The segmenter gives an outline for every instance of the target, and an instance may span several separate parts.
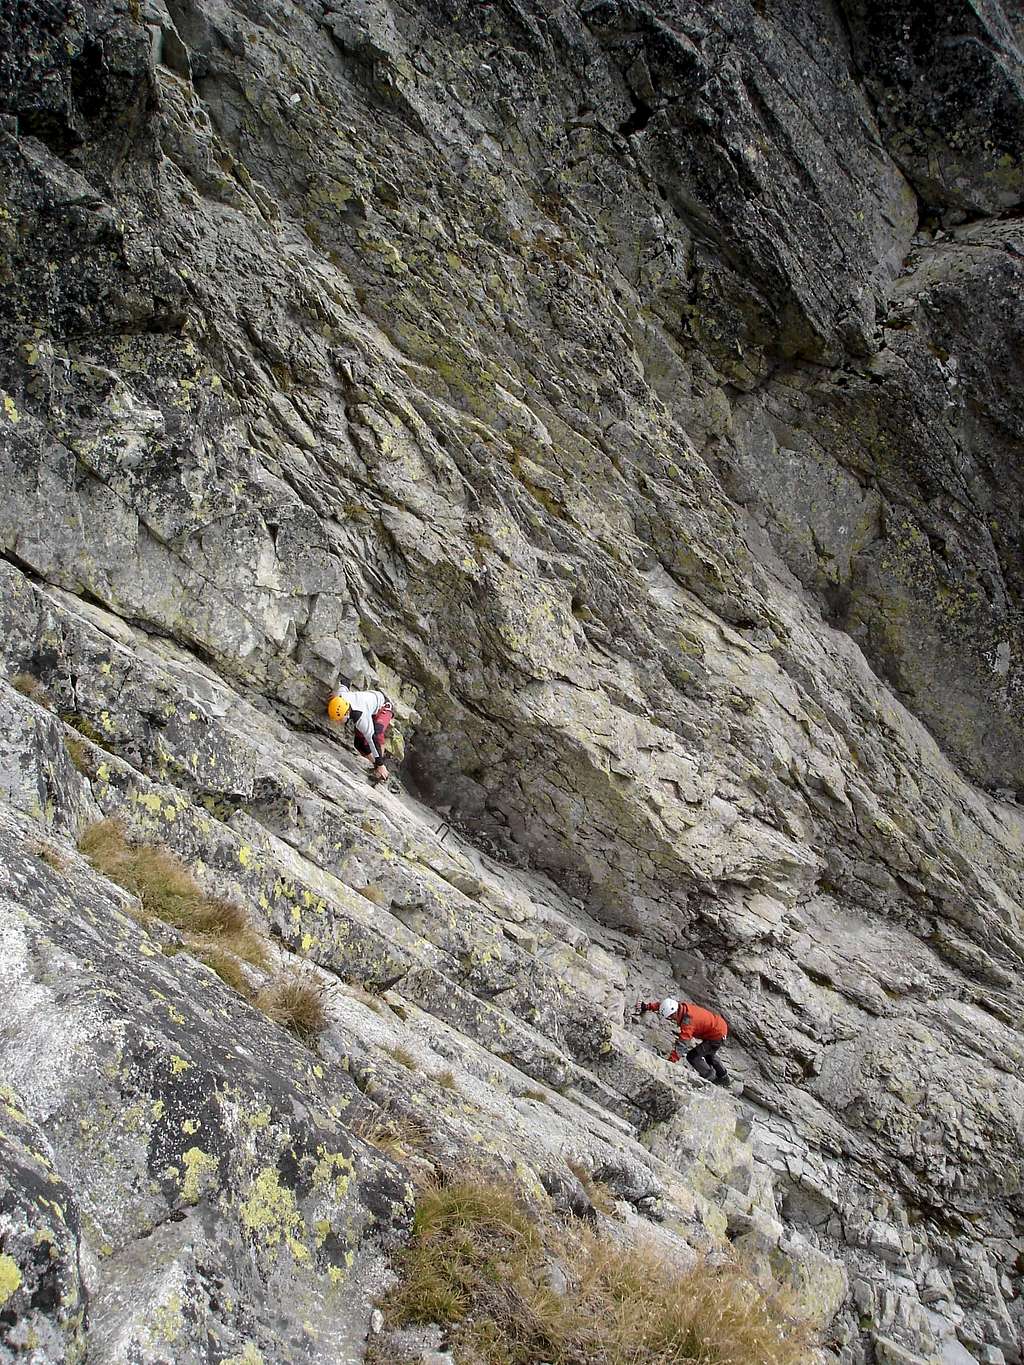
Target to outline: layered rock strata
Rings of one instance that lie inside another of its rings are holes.
[[[383,1254],[402,1237],[410,1206],[402,1169],[369,1149],[349,1119],[362,1102],[431,1106],[444,1152],[505,1154],[534,1183],[569,1151],[620,1184],[624,1224],[679,1249],[737,1243],[801,1287],[838,1360],[1020,1361],[1022,1208],[1020,544],[1022,59],[1012,7],[773,4],[239,2],[23,3],[0,38],[0,353],[4,666],[42,681],[49,706],[3,689],[3,966],[15,1012],[4,1029],[6,1170],[0,1304],[6,1351],[138,1359],[285,1358],[265,1312],[243,1333],[237,1304],[280,1304],[292,1358],[357,1357]],[[82,826],[111,812],[180,852],[217,889],[241,896],[284,955],[341,980],[320,1062],[281,1036],[184,952],[165,959],[73,849]],[[706,1000],[731,1018],[742,1100],[697,1089],[622,1021],[638,990]],[[401,792],[369,793],[322,723],[323,696],[340,674],[393,695],[406,747]],[[97,747],[83,776],[66,749],[75,733]],[[463,1099],[446,1099],[429,1077],[446,1061]],[[390,1048],[420,1049],[412,1079]]]

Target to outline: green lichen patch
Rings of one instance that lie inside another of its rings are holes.
[[[22,1284],[22,1277],[21,1272],[14,1258],[4,1253],[0,1253],[0,1309],[5,1306]]]
[[[279,1172],[275,1167],[267,1166],[259,1172],[239,1210],[240,1217],[243,1225],[263,1247],[273,1249],[283,1244],[288,1247],[296,1261],[305,1262],[311,1258],[307,1242],[310,1234],[298,1209],[294,1193],[281,1183]]]

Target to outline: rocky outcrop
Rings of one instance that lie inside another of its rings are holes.
[[[159,1354],[172,1297],[186,1304],[176,1358],[280,1357],[267,1314],[290,1313],[295,1354],[358,1352],[381,1249],[399,1239],[407,1209],[402,1171],[367,1148],[347,1114],[365,1101],[437,1113],[432,1141],[445,1154],[510,1153],[536,1184],[571,1151],[620,1193],[622,1218],[673,1248],[737,1243],[800,1287],[840,1360],[1020,1360],[1021,1172],[1020,470],[1020,51],[1012,14],[997,7],[785,6],[736,3],[423,4],[70,1],[24,6],[0,56],[3,646],[7,675],[39,678],[45,698],[3,689],[4,977],[19,1004],[11,1054],[0,1307],[11,1350]],[[320,1062],[277,1033],[186,952],[165,958],[72,848],[87,821],[115,812],[245,901],[284,956],[340,982]],[[743,1100],[695,1089],[622,1022],[639,989],[706,999],[730,1017]],[[396,701],[406,750],[400,793],[368,793],[324,726],[323,697],[338,675],[382,685]],[[211,1144],[159,1126],[179,1087],[169,1057],[182,1058]],[[118,1197],[87,1135],[102,1113],[125,1129],[111,1157],[132,1194]],[[258,1187],[273,1205],[274,1245],[244,1213]],[[74,1214],[59,1229],[36,1193],[47,1179]],[[48,1227],[54,1256],[30,1270],[25,1249]],[[429,1076],[448,1062],[466,1095],[450,1100]],[[259,1330],[241,1333],[235,1303],[251,1304]],[[416,1081],[391,1053],[420,1047]],[[264,1132],[245,1129],[245,1105],[269,1114]],[[350,1166],[317,1177],[322,1148]],[[351,1338],[333,1339],[343,1295]]]

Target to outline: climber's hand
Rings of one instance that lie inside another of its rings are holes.
[[[637,1022],[645,1012],[646,1007],[643,1002],[637,1000],[634,1005],[631,1016],[631,1022]]]
[[[387,781],[389,777],[389,773],[385,764],[374,768],[372,776],[374,781],[378,783],[383,783]]]
[[[680,1059],[680,1054],[674,1049],[668,1056],[667,1060],[671,1063],[677,1063]]]

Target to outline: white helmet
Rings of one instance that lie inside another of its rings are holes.
[[[662,1000],[659,1006],[659,1016],[664,1019],[669,1018],[675,1014],[679,1007],[679,1001],[670,997]]]

